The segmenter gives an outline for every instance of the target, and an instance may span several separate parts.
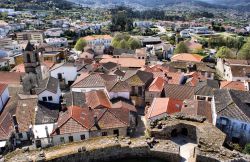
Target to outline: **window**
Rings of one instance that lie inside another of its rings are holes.
[[[132,92],[131,92],[133,96],[135,93],[135,86],[132,86]]]
[[[208,97],[208,101],[212,101],[212,98],[210,97]]]
[[[64,137],[60,137],[60,141],[61,143],[65,143]]]
[[[42,97],[43,102],[44,101],[47,101],[47,97]]]
[[[62,80],[62,73],[58,73],[57,76],[59,80]]]
[[[82,135],[80,136],[81,140],[85,140],[85,135]]]
[[[68,139],[69,137],[69,142],[73,142],[74,140],[73,136],[69,136]]]
[[[113,134],[119,136],[119,130],[117,129],[113,131]]]
[[[246,130],[247,124],[242,123],[241,125],[241,129]]]
[[[102,136],[107,136],[107,132],[102,132]]]
[[[206,97],[198,96],[197,95],[197,100],[206,100]]]
[[[19,138],[23,138],[23,134],[21,133],[19,133],[18,136]]]
[[[53,99],[52,95],[51,97],[50,95],[48,98],[48,101],[52,101]]]
[[[138,87],[138,95],[141,96],[142,96],[142,92],[143,94],[142,90],[143,91],[142,88],[143,87]]]

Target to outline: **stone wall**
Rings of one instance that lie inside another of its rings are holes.
[[[146,143],[142,143],[139,145],[130,147],[129,145],[125,146],[121,146],[121,144],[117,143],[118,144],[113,144],[110,146],[106,146],[105,148],[101,148],[89,150],[68,155],[48,160],[48,162],[87,162],[106,161],[131,157],[153,157],[161,159],[163,159],[168,162],[177,162],[181,160],[181,158],[178,153],[173,152],[161,151],[152,151],[148,146]]]
[[[177,134],[175,135],[180,135],[184,133],[183,130],[186,129],[187,131],[187,136],[191,139],[197,142],[197,131],[195,126],[186,124],[184,123],[176,123],[178,124],[169,125],[165,126],[161,131],[151,131],[151,136],[155,137],[157,139],[165,139],[170,140],[175,133]]]
[[[118,129],[119,131],[119,136],[125,136],[123,137],[127,136],[127,127],[123,127],[125,128],[109,129],[104,130],[106,129],[102,129],[100,132],[99,130],[93,131],[90,132],[90,137],[95,137],[102,136],[102,132],[106,132],[107,134],[107,136],[111,136],[116,135],[113,133],[115,132],[113,131]]]

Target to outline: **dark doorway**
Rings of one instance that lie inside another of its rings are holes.
[[[188,134],[188,132],[187,128],[182,128],[181,130],[181,134],[185,136],[189,135]]]
[[[119,130],[117,129],[118,130],[114,130],[113,133],[114,135],[119,136]]]
[[[173,129],[175,130],[172,130],[171,135],[171,137],[177,137],[178,133],[177,134],[177,129]]]
[[[36,147],[39,148],[41,147],[41,140],[36,140]]]
[[[73,142],[74,141],[73,136],[69,136],[69,142]]]

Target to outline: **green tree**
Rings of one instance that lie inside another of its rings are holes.
[[[131,35],[121,33],[117,33],[119,34],[116,34],[112,41],[112,43],[111,43],[114,48],[127,49],[136,49],[141,47],[141,44],[139,40],[130,36]]]
[[[247,144],[246,144],[244,149],[243,152],[247,154],[250,154],[250,143],[249,143]]]
[[[248,40],[242,47],[239,52],[237,56],[238,59],[250,59],[250,39],[248,39]]]
[[[177,45],[177,46],[175,50],[175,54],[184,53],[188,53],[189,52],[189,48],[187,47],[183,41],[181,42]]]
[[[217,58],[229,58],[227,59],[231,58],[235,58],[232,51],[227,47],[225,46],[221,47],[220,48],[217,52],[216,55]]]
[[[141,47],[141,45],[140,41],[134,38],[130,38],[128,41],[128,42],[130,49],[134,49],[133,50]]]
[[[78,40],[75,45],[74,48],[78,51],[83,51],[84,48],[87,44],[86,40],[85,40],[81,38],[79,39]]]
[[[128,49],[129,47],[129,46],[126,40],[124,40],[120,41],[120,42],[117,47],[117,48],[122,49]]]

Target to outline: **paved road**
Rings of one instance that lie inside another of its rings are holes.
[[[140,137],[145,135],[146,126],[144,125],[146,125],[146,121],[145,116],[140,116],[139,114],[138,119],[138,124],[136,128],[136,131],[133,137]]]
[[[191,143],[187,143],[181,146],[180,147],[180,155],[182,158],[182,162],[190,162],[190,158],[193,154],[194,149],[197,145],[198,144]]]
[[[175,138],[174,137],[173,141],[180,146],[180,155],[182,158],[181,162],[193,162],[195,161],[192,157],[194,150],[194,148],[198,145],[196,144],[188,138],[184,136],[179,136]]]

